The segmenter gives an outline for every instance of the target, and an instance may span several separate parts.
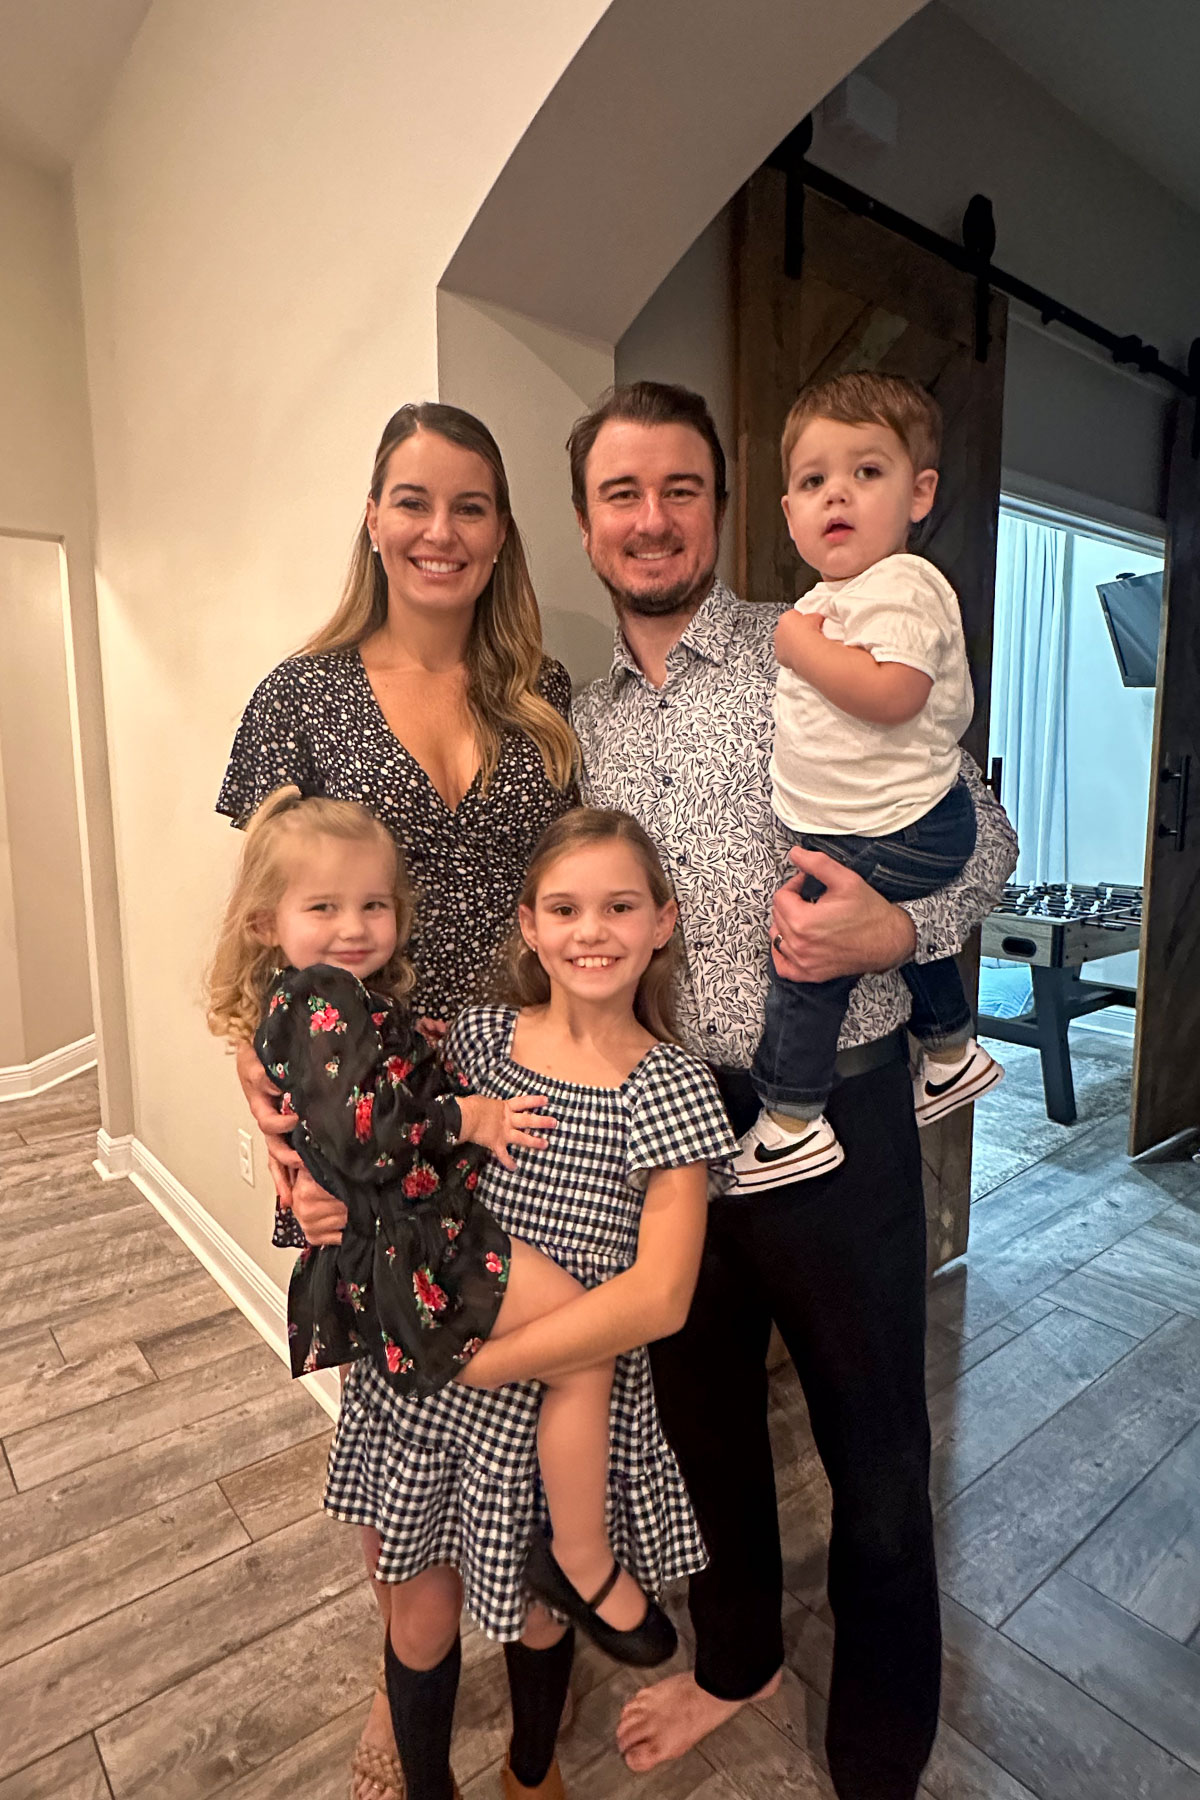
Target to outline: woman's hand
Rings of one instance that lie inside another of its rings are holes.
[[[808,982],[895,968],[910,959],[916,947],[916,929],[908,914],[882,897],[855,873],[829,856],[797,847],[789,853],[798,873],[775,894],[771,926],[773,955],[777,972],[788,979]],[[799,890],[806,873],[815,876],[827,889],[816,902],[801,900]]]
[[[448,1025],[446,1021],[434,1019],[427,1016],[421,1016],[416,1021],[416,1028],[430,1045],[435,1048],[443,1044],[448,1032]]]
[[[300,1157],[285,1140],[298,1123],[297,1114],[279,1110],[280,1089],[271,1082],[251,1043],[243,1042],[238,1047],[236,1055],[237,1074],[254,1121],[264,1137],[269,1168],[279,1204],[286,1209],[291,1209],[295,1178],[303,1167]]]
[[[516,1162],[509,1149],[510,1145],[537,1150],[546,1148],[546,1135],[558,1123],[554,1118],[539,1111],[548,1103],[545,1096],[523,1095],[507,1100],[479,1095],[470,1095],[458,1100],[462,1121],[461,1138],[487,1147],[505,1169],[515,1169]]]
[[[348,1220],[348,1210],[342,1202],[322,1188],[302,1165],[296,1174],[291,1189],[291,1208],[308,1242],[314,1245],[330,1245],[340,1243]]]

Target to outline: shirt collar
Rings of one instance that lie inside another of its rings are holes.
[[[734,626],[734,608],[737,598],[720,579],[716,579],[705,599],[692,617],[677,643],[667,656],[668,669],[683,651],[718,665],[724,661]],[[611,690],[615,693],[629,675],[640,676],[641,671],[618,625],[615,635],[610,675]]]

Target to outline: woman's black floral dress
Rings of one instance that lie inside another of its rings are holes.
[[[350,1216],[340,1245],[308,1246],[299,1255],[288,1291],[288,1329],[293,1376],[369,1357],[396,1391],[422,1397],[439,1389],[463,1367],[490,1332],[501,1304],[509,1271],[510,1239],[474,1192],[486,1149],[458,1142],[461,1119],[456,1096],[468,1091],[465,1079],[441,1063],[398,1000],[370,991],[351,974],[329,965],[283,971],[276,982],[254,1044],[267,1073],[283,1087],[300,1121],[290,1140],[316,1181],[344,1203]]]
[[[579,802],[575,783],[560,791],[548,779],[535,743],[521,731],[505,732],[497,767],[485,794],[478,774],[456,809],[449,809],[421,766],[394,736],[375,697],[357,649],[291,657],[276,667],[257,687],[237,731],[216,808],[242,826],[270,791],[293,781],[306,791],[361,803],[383,823],[400,844],[416,894],[417,918],[407,950],[417,977],[412,1013],[450,1021],[462,1005],[483,993],[495,954],[514,922],[518,893],[534,847],[545,826]],[[537,689],[568,720],[572,686],[563,665],[545,658]],[[274,1244],[302,1249],[306,1240],[292,1213],[277,1206]]]

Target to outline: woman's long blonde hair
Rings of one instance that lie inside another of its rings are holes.
[[[534,909],[538,894],[551,868],[572,851],[610,842],[625,843],[633,850],[644,872],[653,902],[659,909],[675,898],[653,842],[637,820],[620,810],[577,808],[559,817],[546,828],[534,849],[519,896],[519,905]],[[634,1000],[634,1014],[647,1031],[662,1041],[679,1042],[675,1000],[683,964],[678,927],[663,947],[655,949],[640,981]],[[549,976],[517,925],[503,947],[494,991],[497,1002],[522,1007],[545,1004],[550,996]]]
[[[400,997],[414,986],[414,973],[404,950],[412,923],[413,903],[402,856],[391,834],[363,806],[322,797],[303,797],[296,786],[284,786],[269,795],[256,810],[246,827],[244,847],[207,977],[207,1018],[210,1031],[236,1044],[254,1037],[275,972],[287,961],[278,946],[262,940],[261,923],[275,911],[294,873],[296,855],[308,839],[330,837],[351,842],[385,844],[395,859],[394,895],[398,946],[387,964],[370,978],[374,988]]]
[[[508,481],[499,449],[489,430],[476,417],[454,406],[429,402],[402,406],[386,424],[376,453],[369,495],[378,505],[392,452],[420,430],[434,432],[450,442],[482,457],[492,472],[498,516],[507,529],[494,570],[477,601],[466,653],[467,699],[481,759],[481,783],[485,790],[498,762],[504,731],[523,731],[539,749],[548,779],[561,790],[567,787],[578,769],[578,745],[571,727],[537,689],[543,662],[541,623],[521,536],[512,515]],[[373,554],[365,516],[357,533],[341,599],[333,617],[302,647],[301,656],[357,647],[387,622],[388,584],[381,558]]]

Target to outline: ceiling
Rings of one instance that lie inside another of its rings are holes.
[[[1104,137],[1200,213],[1200,108],[1196,103],[1196,79],[1200,69],[1200,4],[1195,0],[940,0]],[[152,0],[0,0],[0,143],[37,166],[58,172],[68,169],[101,112],[119,69]]]
[[[1197,104],[1197,81],[1200,76],[1200,4],[1195,0],[941,0],[943,4],[1019,66],[1077,116],[1195,210],[1200,213],[1200,108]]]
[[[68,169],[101,112],[118,71],[150,5],[150,0],[0,0],[0,144],[40,168],[58,172]]]

